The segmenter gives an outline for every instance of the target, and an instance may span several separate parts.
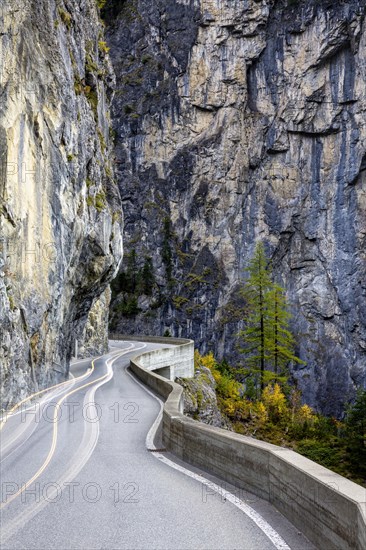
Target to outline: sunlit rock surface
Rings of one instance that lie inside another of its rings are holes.
[[[114,79],[103,38],[104,31],[94,0],[69,1],[39,0],[4,0],[0,7],[0,153],[1,157],[0,202],[0,332],[1,408],[37,389],[64,379],[75,340],[82,333],[91,304],[106,288],[118,267],[122,255],[121,232],[121,210],[119,192],[113,180],[113,166],[111,161],[108,110]]]

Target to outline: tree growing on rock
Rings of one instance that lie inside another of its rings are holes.
[[[263,243],[259,242],[256,247],[254,255],[246,270],[249,276],[241,292],[246,302],[246,309],[245,328],[238,333],[243,342],[243,347],[239,350],[245,354],[246,363],[254,374],[259,373],[260,386],[261,392],[263,392],[266,380],[270,381],[272,372],[279,376],[283,375],[289,364],[294,362],[303,363],[294,353],[294,338],[289,329],[289,323],[291,316],[288,310],[288,305],[284,289],[279,285],[273,282],[271,268],[267,259]]]
[[[352,469],[362,475],[365,480],[366,478],[366,390],[359,389],[356,400],[353,404],[349,406],[346,416],[346,435],[347,449]]]
[[[245,286],[241,291],[242,295],[246,302],[247,306],[246,328],[238,334],[244,341],[244,347],[241,351],[245,353],[247,365],[255,369],[260,368],[260,382],[261,392],[264,388],[264,374],[266,362],[269,360],[268,350],[269,351],[270,328],[268,320],[268,295],[272,287],[270,271],[265,253],[264,246],[261,242],[257,244],[254,255],[247,269],[249,276]]]
[[[276,374],[280,374],[287,367],[289,363],[295,363],[304,364],[294,353],[295,340],[289,328],[289,323],[291,316],[288,310],[288,304],[284,289],[279,285],[274,283],[271,290],[268,293],[268,320],[270,336],[268,340],[268,353],[271,366]]]

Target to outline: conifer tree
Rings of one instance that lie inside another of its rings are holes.
[[[349,406],[346,415],[346,432],[347,450],[350,460],[352,469],[361,475],[366,480],[366,389],[359,389],[355,403]]]
[[[242,291],[242,295],[246,301],[247,307],[246,328],[238,334],[244,341],[244,347],[241,351],[247,355],[246,360],[249,366],[257,368],[259,364],[260,371],[260,379],[261,391],[263,391],[264,385],[264,373],[266,361],[268,358],[269,340],[268,305],[268,294],[272,287],[270,275],[270,269],[268,265],[263,243],[259,242],[256,247],[254,255],[247,269],[249,276],[245,286]]]
[[[125,290],[131,293],[135,293],[137,282],[137,257],[136,250],[133,248],[127,256],[127,260],[126,281],[127,285]]]
[[[155,278],[153,268],[152,258],[150,256],[146,256],[144,264],[141,272],[142,290],[145,295],[151,296],[153,292],[153,288],[155,283]]]
[[[240,351],[245,354],[246,363],[254,372],[260,370],[260,387],[262,393],[264,388],[265,374],[266,369],[274,370],[276,375],[281,374],[290,362],[304,363],[294,354],[294,339],[289,329],[290,315],[284,289],[279,285],[272,282],[271,269],[266,256],[263,243],[259,242],[256,247],[254,255],[247,269],[249,276],[241,293],[246,302],[246,311],[245,328],[238,335],[243,339],[244,345]]]
[[[269,333],[270,332],[268,343],[268,354],[270,357],[270,362],[276,374],[280,374],[290,362],[303,363],[294,353],[294,346],[295,340],[289,329],[289,323],[291,316],[288,310],[288,305],[284,289],[280,285],[273,283],[272,288],[268,293],[267,297]]]

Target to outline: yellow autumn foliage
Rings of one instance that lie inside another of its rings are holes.
[[[201,356],[201,362],[203,366],[210,369],[211,370],[217,370],[215,369],[216,363],[216,361],[212,352],[209,352],[207,355],[203,356]]]
[[[255,413],[260,424],[264,424],[268,419],[268,413],[266,408],[263,402],[259,402],[258,404],[257,402],[255,409]]]
[[[220,375],[220,379],[217,382],[217,390],[219,394],[226,398],[236,400],[240,398],[240,384],[234,380],[224,375]]]
[[[234,400],[229,398],[230,399],[222,399],[221,402],[221,407],[223,411],[228,417],[232,418],[236,416],[236,403]]]
[[[201,366],[202,362],[201,363],[202,358],[199,352],[195,348],[194,355],[194,363],[195,369],[197,369]]]
[[[196,349],[194,353],[194,358],[195,368],[198,369],[203,366],[209,369],[213,375],[216,382],[218,382],[221,378],[221,374],[216,368],[216,362],[212,352],[204,356],[202,356]]]
[[[203,366],[209,369],[214,377],[216,384],[216,389],[218,394],[225,399],[231,399],[235,400],[239,399],[240,395],[240,389],[241,385],[232,378],[224,374],[220,373],[216,366],[217,365],[216,361],[212,352],[211,352],[204,356],[200,355],[196,349],[195,354],[195,365],[197,369],[199,366]]]
[[[274,385],[271,384],[265,387],[262,393],[262,398],[261,400],[264,406],[268,413],[268,417],[273,421],[275,421],[284,416],[288,411],[288,406],[286,401],[286,397],[280,388],[279,384],[275,383]]]
[[[313,419],[314,417],[314,412],[311,407],[306,404],[302,406],[301,406],[296,416],[301,421],[308,421]]]

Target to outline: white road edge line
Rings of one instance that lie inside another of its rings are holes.
[[[99,422],[89,422],[84,421],[84,433],[76,454],[79,460],[75,461],[74,459],[70,460],[66,470],[61,477],[57,480],[58,486],[62,486],[73,481],[78,474],[83,468],[92,455],[98,442],[100,429]],[[2,528],[0,543],[0,547],[21,528],[23,528],[28,522],[51,502],[57,495],[57,488],[51,488],[51,491],[47,491],[47,499],[43,498],[41,501],[30,507],[12,520],[9,524]],[[104,380],[100,381],[96,386],[92,386],[85,395],[83,403],[85,404],[87,399],[90,404],[93,403],[95,392],[98,388],[110,380],[114,375],[112,365],[119,359],[126,354],[143,349],[147,346],[143,342],[141,347],[135,347],[136,343],[132,343],[128,349],[119,348],[119,352],[110,352],[103,357],[112,356],[105,360],[108,377]],[[90,439],[92,434],[86,434],[85,429],[85,425],[91,428],[91,432],[96,431],[94,442]],[[81,461],[80,459],[81,451],[83,453]],[[91,393],[94,387],[95,391]]]
[[[7,460],[24,445],[33,434],[38,426],[38,422],[33,426],[29,432],[26,438],[21,441],[21,443],[14,447],[9,454],[3,456],[7,449],[20,438],[32,423],[32,418],[28,425],[27,422],[22,422],[24,428],[16,431],[16,435],[4,446],[1,438],[0,451],[0,465]],[[30,411],[35,412],[33,407],[47,405],[48,402],[60,395],[65,391],[69,391],[76,383],[75,376],[70,373],[70,379],[71,385],[66,388],[57,388],[39,399],[29,406],[24,409],[21,408],[18,412],[13,413],[7,417],[7,422],[20,414],[24,414]],[[89,375],[89,368],[83,376],[85,379],[89,377],[91,373]]]
[[[41,403],[44,398],[45,403],[55,397],[62,394],[66,389],[69,390],[75,386],[75,380],[85,378],[85,379],[89,377],[91,373],[89,374],[90,366],[85,373],[79,377],[76,378],[70,371],[69,374],[69,381],[74,381],[74,383],[65,389],[56,387],[52,393],[52,387],[50,390],[51,393],[41,398],[41,400],[37,401],[26,408],[13,413],[7,415],[7,419],[11,419],[16,416],[23,413],[33,409],[35,403],[43,404]],[[91,357],[78,360],[70,363],[70,368],[80,363],[86,362],[90,362],[95,358]],[[126,352],[128,350],[133,351],[133,343],[131,343],[129,348],[126,348]],[[106,355],[113,354],[114,352],[109,351]],[[115,348],[120,350],[122,348]]]
[[[291,550],[290,547],[276,530],[257,512],[250,506],[235,495],[225,490],[225,498],[248,516],[273,543],[277,550]],[[167,465],[173,468],[203,484],[222,496],[222,487],[212,482],[203,476],[192,471],[172,461],[157,451],[152,455]],[[130,371],[126,370],[127,374],[148,393],[158,401],[160,405],[160,411],[149,431],[146,437],[146,445],[147,449],[153,450],[157,449],[154,443],[154,439],[162,418],[164,402],[152,392],[134,376],[132,375]]]
[[[70,371],[69,376],[70,386],[50,388],[50,393],[46,393],[43,397],[39,398],[32,404],[24,409],[22,408],[17,412],[7,415],[7,422],[20,414],[24,414],[28,411],[34,411],[34,407],[37,406],[45,405],[63,393],[73,388],[77,382],[89,378],[93,371],[89,368],[82,375],[75,377]],[[4,446],[1,438],[0,451],[0,464],[7,460],[25,444],[37,428],[38,424],[36,423],[29,433],[28,436],[8,454],[3,457],[2,456],[6,451],[8,447],[15,443],[20,438],[30,425],[25,422],[23,429],[20,429],[12,439]],[[73,366],[79,363],[87,362],[91,362],[94,358],[86,358],[74,362],[71,366]],[[126,350],[132,350],[134,346],[132,344]],[[114,353],[109,351],[106,355],[110,355],[113,357]]]

